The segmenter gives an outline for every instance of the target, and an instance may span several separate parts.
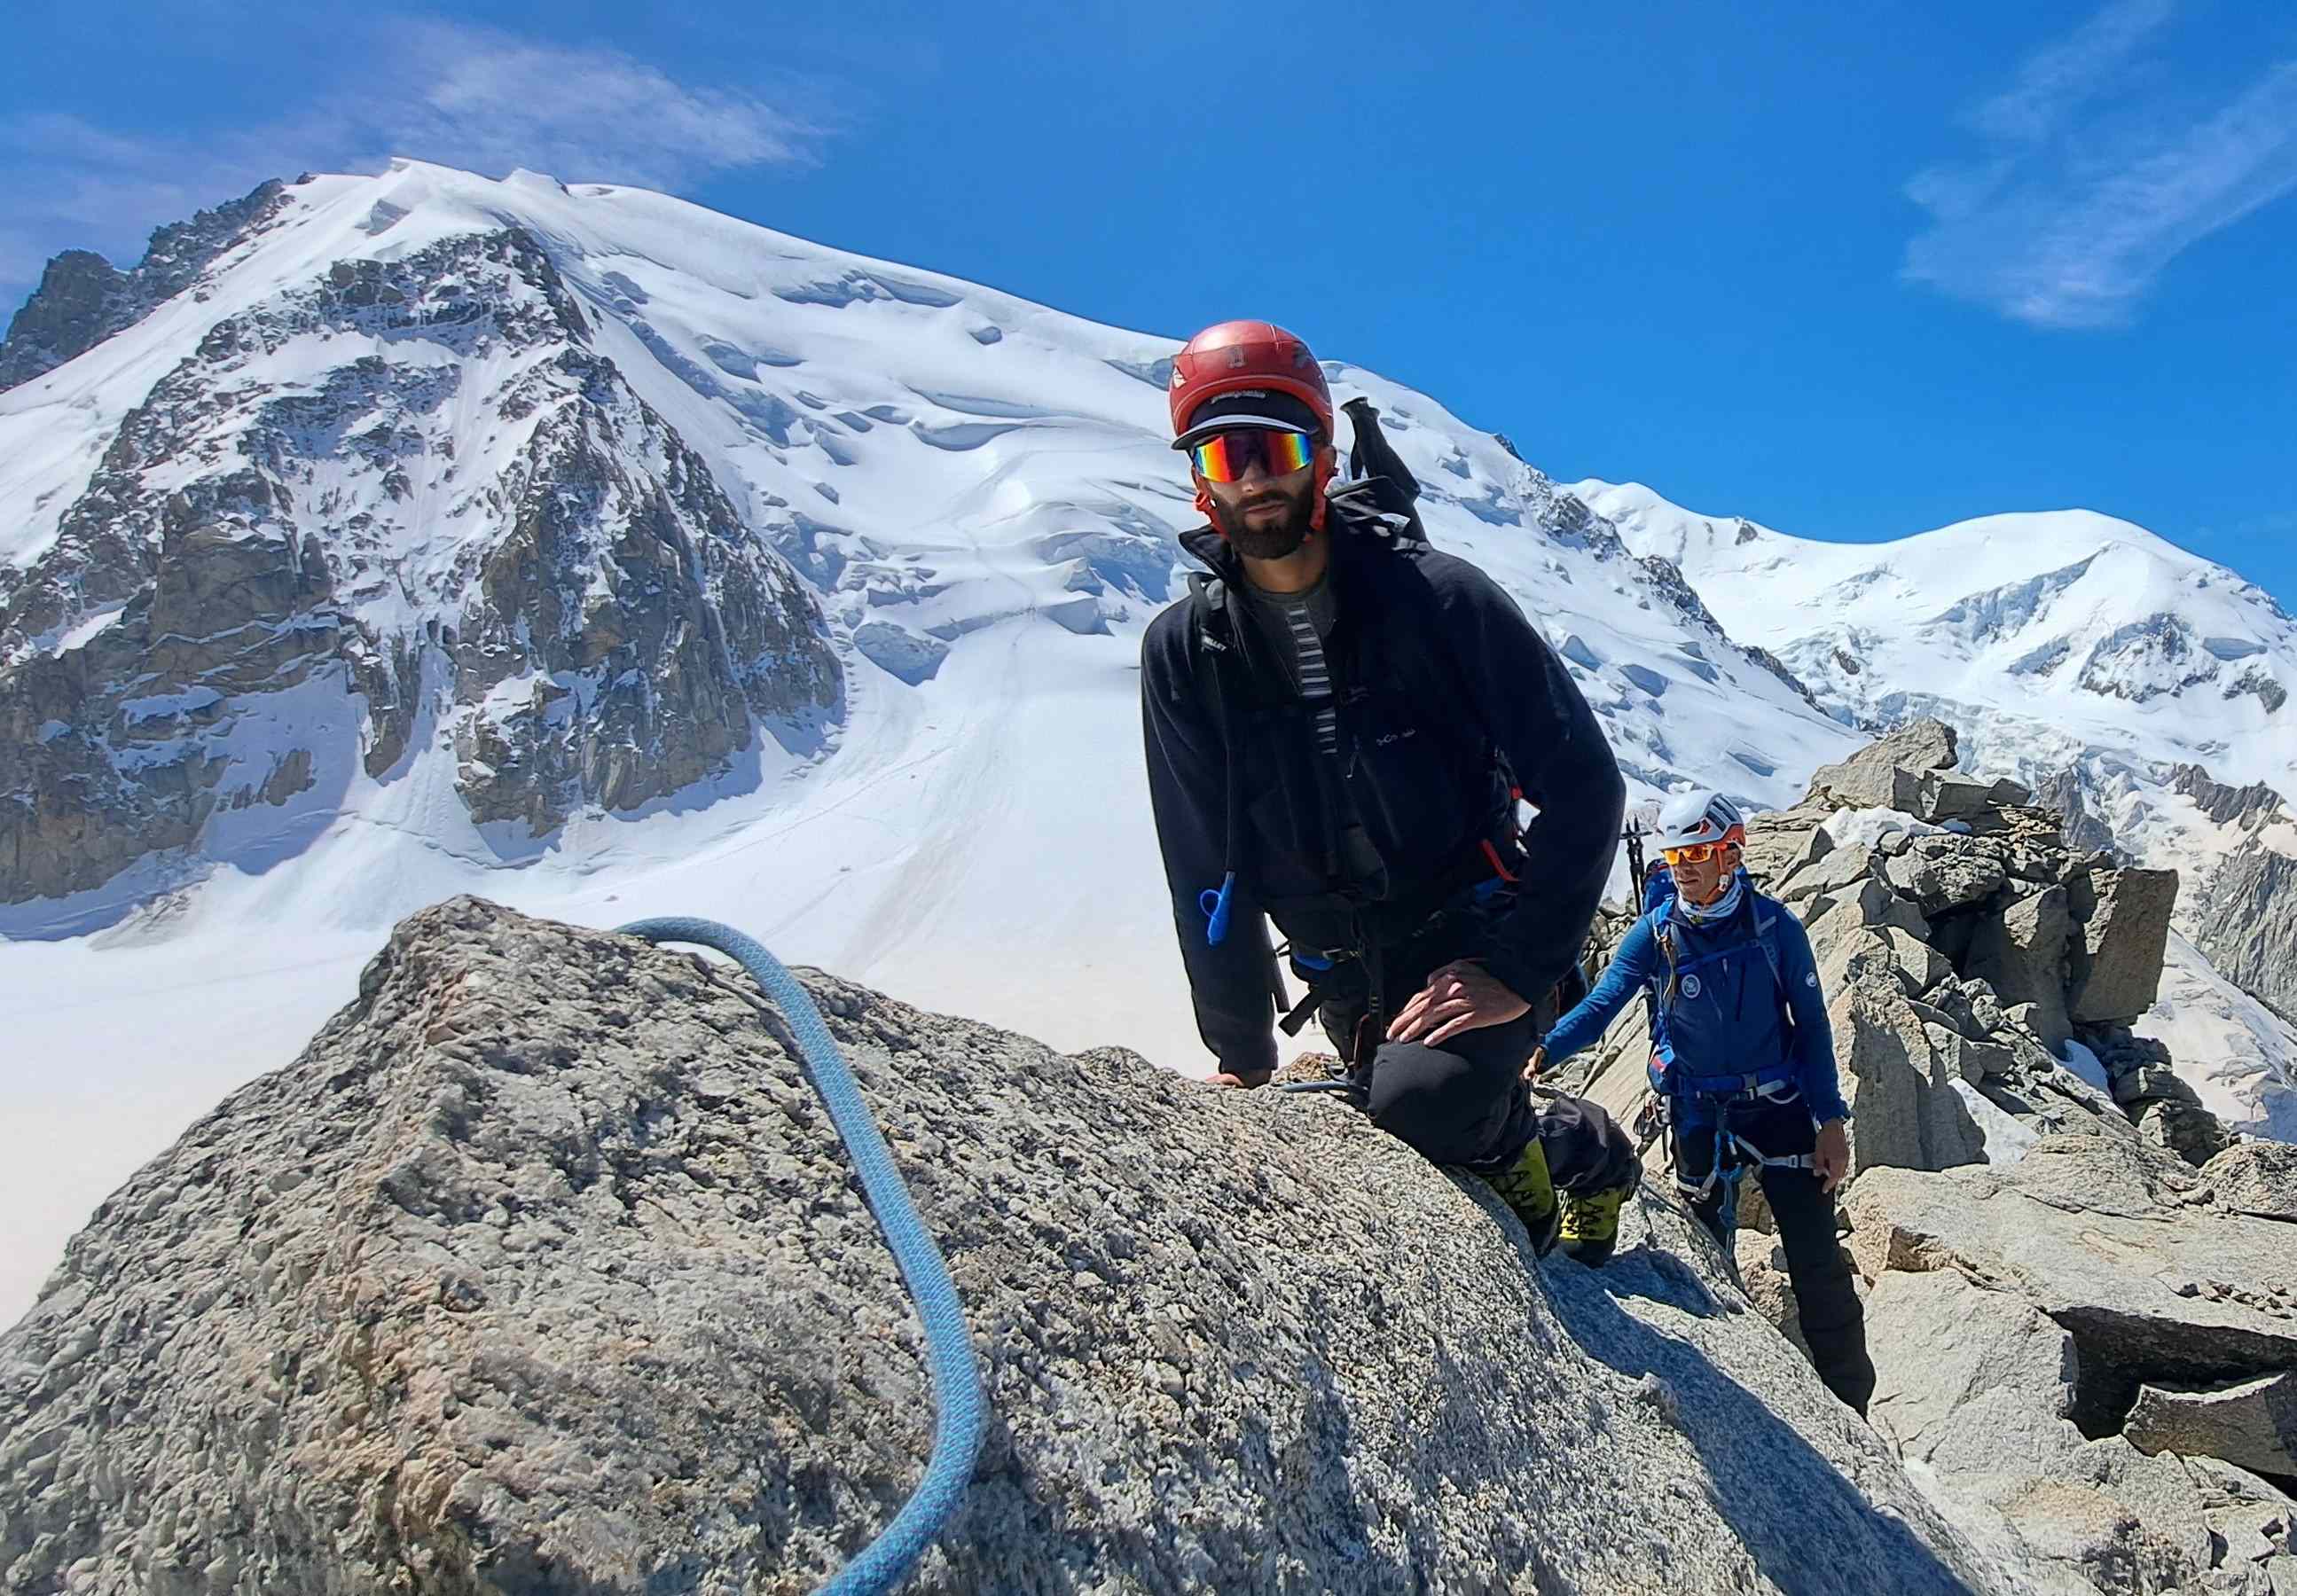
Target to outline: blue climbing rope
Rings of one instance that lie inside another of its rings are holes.
[[[911,1572],[963,1501],[985,1426],[986,1401],[955,1286],[944,1259],[920,1217],[846,1061],[810,996],[783,965],[756,940],[713,920],[681,917],[639,920],[619,930],[655,943],[687,942],[712,948],[737,958],[783,1014],[797,1038],[810,1077],[846,1148],[865,1194],[913,1300],[924,1329],[937,1410],[934,1440],[923,1476],[910,1499],[871,1543],[819,1590],[818,1596],[883,1596]]]

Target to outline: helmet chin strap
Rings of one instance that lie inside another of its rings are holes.
[[[1337,460],[1335,451],[1330,444],[1318,445],[1314,464],[1314,484],[1310,530],[1310,536],[1321,534],[1325,529],[1328,500],[1325,492],[1337,472]]]

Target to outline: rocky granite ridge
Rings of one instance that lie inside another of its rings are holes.
[[[2297,1365],[2297,1147],[2231,1134],[2175,1071],[2168,1049],[2127,1028],[2154,1000],[2178,879],[2064,847],[2062,820],[2013,785],[1961,778],[1951,728],[1917,721],[1818,775],[1804,803],[1750,823],[1749,868],[1804,920],[1822,969],[1851,1120],[1854,1172],[1842,1205],[1879,1379],[1871,1415],[1947,1517],[2003,1564],[2051,1592],[2279,1592],[2297,1582],[2297,1473],[2288,1429]],[[1637,1006],[1597,1055],[1584,1088],[1624,1118],[1638,1111],[1649,1046]],[[1792,1336],[1794,1299],[1762,1205],[1753,1201],[1734,1262],[1753,1302]],[[1625,931],[1625,912],[1607,914],[1600,942]],[[1650,1177],[1668,1179],[1655,1145]]]
[[[101,1208],[25,1320],[0,1338],[0,1583],[18,1591],[805,1592],[861,1543],[915,1482],[931,1425],[917,1326],[781,1021],[729,967],[463,899],[408,919],[301,1060],[231,1097]],[[921,1591],[2022,1591],[1948,1529],[1874,1434],[1832,1400],[1667,1203],[1633,1209],[1626,1252],[1602,1272],[1530,1258],[1520,1227],[1481,1183],[1431,1167],[1331,1098],[1214,1092],[1115,1049],[1074,1056],[807,972],[962,1291],[995,1414],[967,1503],[908,1589]]]

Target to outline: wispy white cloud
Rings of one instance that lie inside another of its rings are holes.
[[[2022,65],[2012,87],[1972,108],[1963,119],[1977,131],[2016,142],[2033,143],[2060,129],[2071,113],[2120,77],[2141,45],[2160,32],[2173,18],[2177,0],[2115,0],[2070,37],[2038,51]]]
[[[719,171],[763,165],[812,165],[828,129],[747,92],[682,84],[654,66],[616,51],[570,48],[462,25],[432,22],[411,28],[409,55],[424,65],[411,76],[409,96],[378,120],[377,131],[395,152],[496,173],[521,166],[548,171],[566,181],[615,181],[674,191]]]
[[[1931,226],[1908,244],[1902,275],[2036,325],[2079,328],[2125,322],[2159,273],[2184,249],[2297,188],[2297,60],[2271,64],[2225,98],[2197,107],[2164,85],[2143,52],[2173,20],[2174,0],[2114,0],[2075,34],[2035,53],[2009,88],[1974,107],[1961,119],[1988,141],[1980,157],[1921,172],[1906,193],[1931,213]]]
[[[65,247],[95,247],[123,264],[134,260],[151,228],[243,193],[266,178],[313,170],[377,171],[396,154],[500,175],[521,166],[573,182],[612,181],[679,192],[729,169],[815,164],[836,129],[829,118],[794,103],[809,96],[792,84],[778,102],[752,90],[685,82],[621,50],[575,47],[457,23],[399,18],[377,20],[365,39],[350,41],[342,75],[315,86],[307,100],[235,131],[169,138],[120,134],[72,116],[22,114],[0,121],[0,315],[29,289],[45,257]]]

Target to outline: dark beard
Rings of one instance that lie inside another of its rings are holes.
[[[1231,546],[1246,557],[1260,560],[1277,560],[1296,553],[1313,531],[1314,486],[1312,481],[1298,495],[1286,495],[1289,513],[1277,524],[1256,528],[1247,524],[1240,511],[1232,518],[1216,500],[1212,519]]]

